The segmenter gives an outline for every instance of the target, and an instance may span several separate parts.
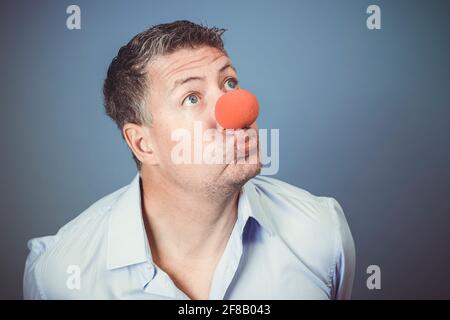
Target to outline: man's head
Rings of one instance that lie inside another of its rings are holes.
[[[170,182],[189,189],[217,193],[234,189],[258,173],[260,169],[259,161],[255,164],[176,164],[171,158],[173,149],[176,144],[172,139],[173,132],[181,128],[192,133],[192,145],[195,145],[194,129],[195,125],[201,124],[203,130],[214,129],[224,137],[225,133],[215,119],[214,108],[217,101],[222,95],[239,87],[236,72],[224,48],[222,37],[224,29],[206,27],[187,21],[177,21],[172,23],[157,25],[137,35],[126,45],[121,48],[109,67],[104,86],[105,107],[108,115],[115,121],[128,145],[141,172],[161,181]],[[256,128],[255,122],[250,128]]]

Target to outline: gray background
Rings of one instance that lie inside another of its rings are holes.
[[[353,299],[450,298],[450,199],[449,195],[450,169],[450,66],[449,59],[450,1],[187,1],[164,1],[2,1],[0,10],[1,62],[0,90],[1,204],[0,246],[1,264],[0,298],[18,299],[22,297],[22,273],[27,250],[26,241],[33,237],[51,234],[99,198],[128,183],[135,174],[134,163],[114,124],[105,116],[102,106],[101,86],[109,63],[119,48],[135,34],[154,24],[181,19],[186,19],[227,28],[225,35],[226,46],[238,70],[242,85],[258,95],[262,108],[258,125],[267,128],[280,128],[280,171],[276,177],[320,195],[334,196],[344,208],[356,243],[357,265]],[[369,4],[379,4],[382,11],[382,30],[371,31],[366,28],[366,9]],[[73,2],[81,7],[82,29],[77,31],[66,30],[66,7]],[[369,291],[366,287],[366,267],[371,264],[380,265],[382,272],[382,290]]]

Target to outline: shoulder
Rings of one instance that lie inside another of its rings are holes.
[[[59,289],[66,286],[66,278],[71,269],[78,267],[81,269],[102,255],[102,245],[106,236],[108,220],[108,212],[127,187],[123,187],[97,201],[72,220],[58,230],[55,235],[33,238],[27,242],[29,253],[26,260],[23,283],[24,295],[24,299],[45,299],[51,297],[53,292],[64,292]]]
[[[354,262],[354,245],[346,217],[340,203],[333,197],[315,195],[305,190],[280,180],[264,176],[258,176],[250,180],[256,192],[258,198],[253,201],[258,201],[261,208],[275,233],[289,248],[293,254],[310,267],[319,266],[323,269],[318,271],[330,287],[334,284],[336,272],[340,272],[339,267],[346,258],[348,267]]]
[[[332,197],[315,195],[301,188],[274,178],[263,176],[257,176],[251,180],[256,191],[259,195],[258,200],[269,208],[276,209],[269,212],[272,217],[271,221],[275,224],[284,220],[283,218],[300,222],[307,222],[311,226],[316,226],[322,228],[335,228],[346,221],[342,207],[336,199]]]

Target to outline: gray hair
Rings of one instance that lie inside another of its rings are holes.
[[[146,72],[146,68],[149,62],[160,56],[172,53],[179,49],[192,48],[207,46],[219,49],[226,54],[223,41],[222,34],[227,30],[215,27],[211,28],[185,20],[181,20],[170,23],[156,25],[134,36],[126,45],[121,47],[117,55],[112,61],[109,67],[103,88],[104,102],[106,113],[117,125],[120,130],[128,123],[151,125],[153,119],[150,111],[146,107],[147,94],[150,83]],[[132,154],[139,171],[142,163]]]

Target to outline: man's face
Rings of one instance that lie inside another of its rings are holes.
[[[203,131],[207,130],[215,132],[219,136],[225,138],[226,133],[215,120],[215,105],[220,96],[239,87],[236,72],[228,56],[219,50],[211,47],[200,47],[193,49],[181,49],[171,54],[158,57],[148,67],[150,83],[148,107],[153,116],[152,126],[149,130],[152,147],[156,160],[156,165],[148,165],[143,162],[143,167],[147,167],[152,170],[165,180],[193,190],[210,193],[226,192],[240,186],[260,172],[261,167],[258,154],[257,160],[252,163],[240,163],[223,161],[219,164],[178,164],[173,161],[172,156],[173,149],[178,142],[172,139],[172,135],[176,130],[183,129],[191,135],[192,159],[195,151],[195,140],[194,127],[200,125]],[[236,150],[234,144],[236,137],[231,136],[231,144],[224,143],[224,154],[232,149]],[[210,142],[203,142],[203,150],[211,143],[218,143],[214,140]],[[251,128],[256,131],[256,123],[252,123]]]

